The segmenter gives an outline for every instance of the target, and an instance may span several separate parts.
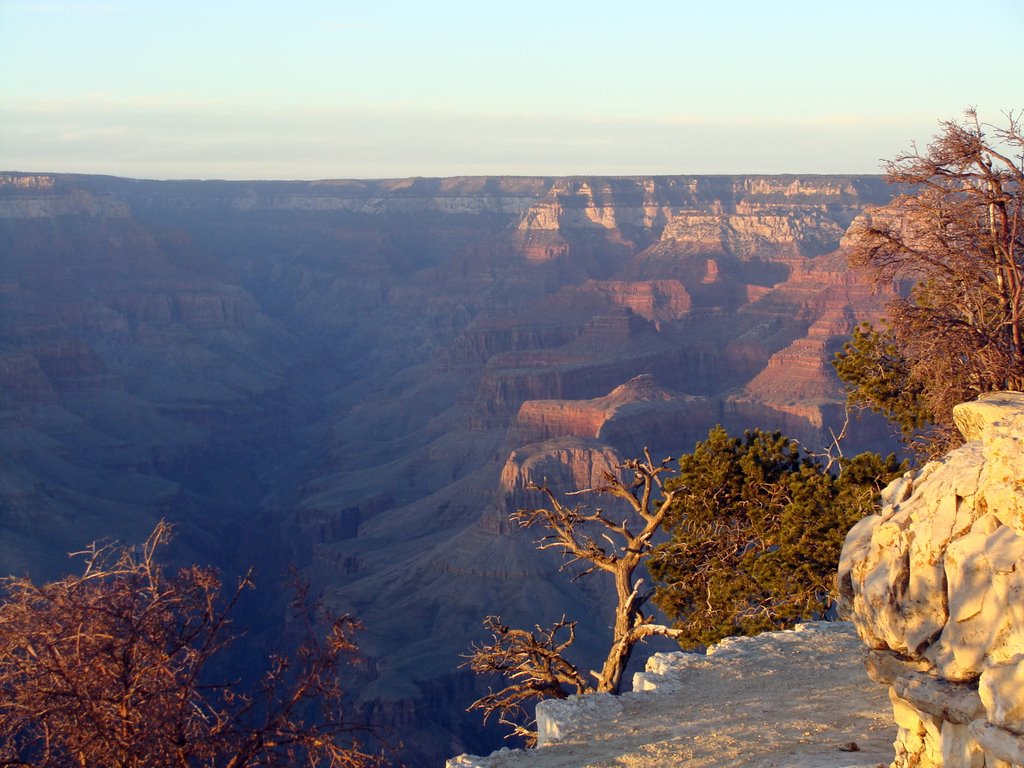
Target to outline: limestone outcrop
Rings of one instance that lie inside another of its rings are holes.
[[[843,607],[871,652],[868,665],[872,678],[889,685],[894,717],[899,728],[894,766],[944,766],[948,768],[991,768],[1024,764],[1024,392],[989,394],[954,409],[956,424],[968,443],[889,485],[882,494],[882,511],[861,521],[848,533],[838,571]]]

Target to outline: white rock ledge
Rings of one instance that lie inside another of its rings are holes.
[[[463,755],[448,761],[447,768],[595,768],[612,765],[633,768],[729,768],[771,766],[782,768],[873,768],[890,760],[895,730],[885,689],[869,681],[864,666],[866,652],[848,622],[801,624],[795,631],[767,633],[752,638],[731,638],[712,648],[708,654],[657,653],[648,661],[646,671],[634,675],[634,691],[617,696],[595,695],[541,703],[538,716],[541,747],[534,750],[502,750],[486,757]]]

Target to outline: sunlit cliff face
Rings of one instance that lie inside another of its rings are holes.
[[[965,768],[970,765],[1016,763],[1024,759],[1024,688],[1024,628],[1020,599],[1024,589],[1024,494],[1020,491],[1024,460],[1020,438],[1024,417],[1024,393],[996,391],[954,407],[954,421],[967,443],[891,484],[883,491],[881,511],[864,519],[848,533],[840,564],[839,583],[845,611],[852,619],[864,644],[872,649],[868,668],[875,679],[890,686],[893,717],[898,727],[894,764]]]

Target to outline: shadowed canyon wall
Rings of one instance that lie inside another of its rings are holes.
[[[369,627],[361,643],[370,657],[360,690],[365,708],[377,721],[402,729],[422,759],[488,748],[475,716],[461,712],[480,688],[457,665],[487,612],[529,625],[569,613],[592,617],[581,624],[580,651],[595,656],[603,639],[600,579],[574,584],[554,575],[559,562],[534,552],[531,536],[509,529],[507,512],[536,502],[524,488],[535,479],[566,490],[590,485],[601,472],[648,446],[656,456],[687,453],[711,426],[780,428],[814,450],[826,447],[843,422],[842,396],[828,362],[857,321],[879,318],[888,299],[846,271],[839,244],[852,218],[890,195],[878,177],[477,178],[301,182],[161,182],[95,177],[6,173],[0,177],[0,559],[1,569],[51,577],[68,568],[65,553],[103,535],[141,539],[161,516],[178,525],[177,553],[234,569],[258,562],[261,586],[272,593],[288,563],[296,561],[333,607],[356,612]],[[888,434],[879,422],[854,422],[846,452],[880,444]]]

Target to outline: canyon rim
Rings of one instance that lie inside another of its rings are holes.
[[[67,568],[65,553],[106,535],[140,541],[161,517],[179,526],[176,556],[217,563],[229,571],[255,562],[270,596],[288,564],[295,562],[330,606],[357,614],[366,625],[361,694],[367,717],[404,735],[424,765],[461,752],[483,752],[496,743],[465,710],[481,684],[459,667],[460,655],[481,632],[481,617],[498,608],[510,622],[529,625],[554,620],[570,605],[593,618],[579,632],[582,655],[598,654],[606,609],[598,582],[569,584],[553,576],[560,563],[535,551],[531,536],[510,529],[507,513],[532,502],[526,487],[535,480],[566,490],[591,486],[604,470],[648,447],[656,456],[684,454],[713,427],[780,429],[813,450],[824,449],[844,421],[844,397],[828,362],[858,321],[879,319],[889,298],[846,270],[841,238],[855,216],[891,195],[879,176],[492,177],[302,182],[143,181],[100,176],[0,173],[0,491],[1,569],[51,578]],[[885,445],[889,429],[877,419],[852,422],[846,451]],[[285,611],[279,598],[266,597],[265,611]]]

